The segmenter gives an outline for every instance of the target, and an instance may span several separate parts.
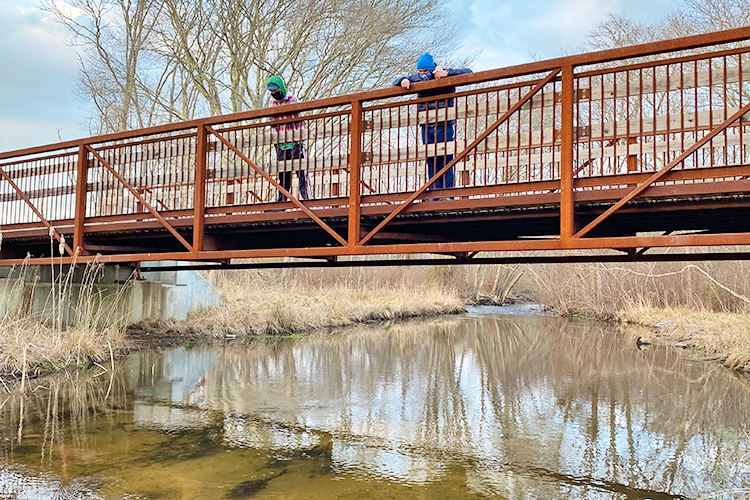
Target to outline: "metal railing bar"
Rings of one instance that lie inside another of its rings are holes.
[[[35,214],[49,231],[52,236],[61,244],[62,244],[70,256],[73,252],[69,245],[65,241],[63,235],[58,232],[43,215],[16,184],[13,181],[4,169],[0,168],[0,174],[20,196],[23,200]]]
[[[557,68],[550,73],[547,77],[542,80],[521,99],[515,104],[499,119],[494,124],[488,128],[468,146],[462,152],[458,154],[447,164],[429,180],[412,194],[406,201],[397,208],[360,241],[360,246],[365,245],[379,231],[409,206],[444,174],[479,144],[484,140],[495,130],[513,115],[519,109],[548,83],[551,81],[560,73],[561,69]]]
[[[294,204],[300,208],[306,215],[312,219],[343,246],[347,246],[347,242],[336,232],[299,200],[283,187],[274,179],[253,162],[238,149],[228,141],[215,130],[209,126],[206,126],[207,131],[216,137],[253,169],[289,199]]]
[[[211,125],[306,111],[349,104],[354,100],[369,101],[419,92],[425,90],[480,83],[507,78],[514,78],[547,71],[551,71],[564,65],[579,66],[589,65],[699,48],[713,45],[743,41],[750,38],[750,26],[729,30],[637,45],[623,48],[611,49],[513,66],[494,70],[485,71],[421,83],[408,90],[398,87],[366,91],[350,95],[327,98],[295,104],[286,105],[282,111],[277,108],[268,108],[146,128],[138,130],[92,137],[85,141],[90,144],[177,131],[191,129],[201,125]],[[42,146],[0,153],[0,160],[17,157],[76,147],[81,143],[81,138],[52,145]]]

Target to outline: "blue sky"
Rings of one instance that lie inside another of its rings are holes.
[[[66,32],[48,14],[38,9],[36,0],[0,0],[0,145],[1,152],[88,136],[86,105],[77,98],[75,91],[75,74],[77,70],[77,49],[66,44]],[[471,67],[475,70],[485,70],[560,56],[563,52],[580,46],[589,30],[609,12],[617,12],[639,21],[650,21],[663,18],[673,7],[674,1],[668,0],[451,0],[449,7],[453,19],[460,29],[461,51],[468,54],[483,51]]]
[[[87,114],[76,97],[74,76],[77,69],[76,49],[65,44],[65,30],[48,15],[24,0],[0,0],[0,94],[0,151],[4,151],[54,142],[73,139],[88,135],[88,128],[83,124]]]

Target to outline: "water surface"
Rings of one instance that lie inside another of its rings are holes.
[[[115,369],[68,373],[33,382],[25,397],[14,393],[1,396],[0,498],[202,499],[245,498],[269,499],[532,498],[637,499],[696,498],[714,491],[750,486],[749,433],[750,385],[721,367],[674,348],[655,346],[643,351],[613,326],[544,316],[491,314],[476,309],[466,316],[328,333],[293,339],[275,339],[211,348],[180,348],[162,352],[140,352],[118,361]]]

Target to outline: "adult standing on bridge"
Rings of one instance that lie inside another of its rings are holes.
[[[272,125],[272,129],[279,133],[279,141],[287,140],[291,142],[280,142],[276,144],[277,159],[279,162],[296,159],[301,160],[305,158],[305,143],[301,140],[295,140],[290,137],[295,135],[295,131],[301,131],[305,129],[307,123],[303,120],[299,120],[277,125]],[[267,88],[272,97],[271,107],[301,102],[298,98],[288,92],[285,84],[281,76],[273,75],[267,82]],[[299,191],[301,199],[313,199],[306,169],[299,168]],[[292,170],[278,172],[279,185],[291,193],[292,181]],[[277,120],[300,117],[301,113],[292,113],[275,116]],[[287,197],[279,190],[277,202],[286,201]]]
[[[397,78],[393,86],[400,86],[406,89],[410,89],[411,84],[463,74],[472,73],[471,69],[466,68],[456,69],[446,69],[436,66],[433,57],[430,53],[424,53],[417,61],[417,73]],[[445,119],[436,123],[420,124],[422,143],[426,145],[431,144],[454,142],[455,134],[454,120]],[[445,154],[438,156],[436,150],[434,154],[427,157],[428,176],[429,180],[448,163],[453,160],[453,154]],[[454,107],[454,97],[419,103],[418,110],[422,111]],[[452,167],[428,189],[454,188],[454,169]],[[417,93],[418,98],[431,97],[455,93],[455,86],[442,88],[425,90]]]

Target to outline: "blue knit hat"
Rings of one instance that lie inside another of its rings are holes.
[[[417,64],[417,70],[428,70],[432,71],[436,67],[434,62],[433,57],[430,53],[425,53],[418,59]]]

